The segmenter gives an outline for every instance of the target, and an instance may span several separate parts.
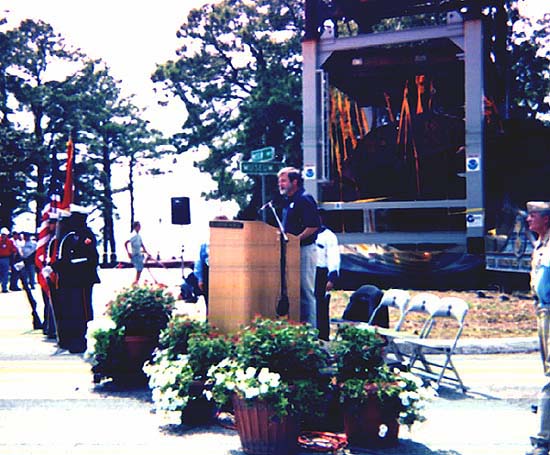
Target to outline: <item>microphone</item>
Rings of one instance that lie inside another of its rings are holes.
[[[267,207],[271,207],[272,206],[272,202],[274,201],[271,200],[269,201],[263,205],[262,205],[258,211],[261,211],[267,208]]]

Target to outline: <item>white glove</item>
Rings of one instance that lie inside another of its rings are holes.
[[[45,266],[42,270],[41,272],[44,277],[47,278],[50,276],[53,271],[52,267],[50,266]]]

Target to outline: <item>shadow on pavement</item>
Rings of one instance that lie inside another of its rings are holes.
[[[106,381],[99,384],[94,385],[93,392],[103,396],[108,396],[122,398],[131,398],[143,402],[152,403],[151,392],[147,385],[143,385],[142,383],[130,384],[126,383],[120,384],[114,381]]]

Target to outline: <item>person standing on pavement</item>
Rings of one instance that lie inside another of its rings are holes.
[[[538,328],[538,335],[544,375],[548,378],[541,391],[538,409],[540,417],[540,424],[538,434],[530,439],[533,449],[526,455],[548,455],[550,447],[550,354],[549,350],[550,332],[550,300],[549,296],[550,284],[550,273],[545,272],[550,269],[550,202],[534,202],[527,202],[527,222],[529,230],[537,234],[538,238],[534,246],[531,264],[531,287],[537,297],[536,302],[536,313]]]
[[[136,271],[136,275],[133,284],[137,285],[144,267],[144,253],[148,257],[152,256],[148,252],[144,244],[140,234],[141,226],[140,221],[133,222],[133,230],[129,239],[125,243],[125,248],[130,259]]]
[[[2,293],[7,293],[9,280],[10,265],[13,261],[13,259],[17,253],[17,249],[13,240],[9,238],[9,231],[7,227],[2,227],[0,231],[0,281],[2,288]]]
[[[15,255],[12,258],[10,269],[10,274],[9,287],[10,291],[20,291],[21,289],[18,285],[18,283],[24,272],[23,272],[21,268],[15,266],[15,264],[21,262],[22,258],[21,248],[23,244],[23,240],[19,232],[13,231],[12,234],[12,241],[13,241],[17,251]]]
[[[339,274],[340,266],[340,254],[338,242],[336,235],[325,225],[326,211],[323,209],[319,209],[319,213],[321,221],[321,226],[316,239],[317,253],[317,263],[315,283],[315,293],[317,304],[317,327],[319,331],[319,338],[328,342],[330,333],[330,318],[329,314],[330,292],[334,287]]]
[[[57,308],[55,312],[59,347],[73,353],[84,353],[87,347],[86,338],[87,323],[93,319],[92,291],[93,285],[100,282],[97,270],[99,258],[95,236],[86,224],[88,209],[71,204],[69,218],[64,220],[64,234],[60,241],[56,260],[52,265],[52,269],[59,275]]]
[[[37,242],[33,240],[31,234],[26,231],[23,235],[24,241],[20,249],[24,263],[23,276],[28,286],[32,289],[34,289],[36,281],[35,280],[36,271],[34,261],[35,263],[35,254],[37,247]]]
[[[317,248],[315,243],[320,226],[320,222],[315,199],[304,190],[300,171],[292,167],[287,167],[280,170],[277,175],[279,192],[283,198],[282,222],[285,232],[298,237],[300,241],[300,267],[301,275],[300,298],[300,321],[309,323],[313,327],[317,327],[317,321],[315,292],[315,275],[317,264]]]

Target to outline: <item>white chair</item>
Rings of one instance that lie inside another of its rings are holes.
[[[371,315],[368,324],[372,325],[379,310],[384,307],[393,308],[397,309],[399,312],[399,319],[392,330],[399,331],[403,322],[404,318],[406,314],[407,306],[410,300],[410,294],[408,291],[399,289],[389,289],[384,292],[380,302]]]
[[[463,330],[466,316],[469,308],[467,303],[462,299],[455,297],[442,297],[438,305],[433,302],[427,305],[430,316],[422,337],[417,339],[408,339],[404,341],[410,349],[410,360],[409,367],[410,371],[416,373],[425,378],[435,381],[436,390],[442,383],[461,389],[463,393],[467,390],[452,360],[459,339]],[[455,321],[456,329],[453,335],[447,338],[430,338],[433,328],[443,319]],[[443,357],[443,361],[439,360]]]
[[[399,331],[381,333],[386,336],[388,340],[388,353],[392,353],[398,362],[403,364],[410,363],[411,359],[414,355],[414,350],[409,342],[423,338],[429,333],[430,319],[430,309],[439,305],[440,297],[434,294],[427,292],[423,292],[415,295],[410,299],[402,316],[399,322]],[[420,330],[415,332],[401,330],[406,319],[413,314],[419,314],[423,316],[424,320]]]
[[[439,306],[441,298],[433,293],[423,292],[413,296],[408,305],[405,317],[411,313],[419,313],[425,315],[425,320],[423,326],[418,334],[418,338],[425,338],[429,334],[430,326],[430,318],[433,310]]]

